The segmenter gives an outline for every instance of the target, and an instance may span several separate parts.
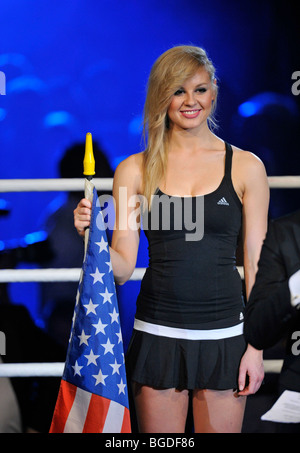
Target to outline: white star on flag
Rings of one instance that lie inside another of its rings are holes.
[[[109,313],[109,314],[111,317],[111,323],[116,322],[119,324],[118,320],[119,314],[117,313],[115,308],[114,307],[113,313]]]
[[[122,379],[121,377],[121,381],[119,385],[118,383],[117,385],[119,389],[119,394],[122,393],[126,394],[125,393],[125,390],[126,384],[124,384]]]
[[[86,315],[88,315],[90,313],[96,314],[96,310],[95,312],[96,306],[97,308],[99,304],[93,304],[92,300],[90,298],[89,304],[84,305],[82,306],[86,307]]]
[[[101,344],[101,346],[103,346],[105,350],[104,353],[104,355],[108,353],[109,351],[112,355],[113,353],[113,349],[115,345],[110,342],[109,337],[106,344]]]
[[[122,336],[121,329],[118,333],[117,331],[116,334],[118,338],[118,344],[122,342]]]
[[[107,264],[109,268],[108,272],[112,272],[112,265],[111,261],[104,263]]]
[[[96,242],[96,245],[100,246],[99,247],[99,252],[100,254],[103,250],[107,252],[108,252],[107,245],[108,247],[108,242],[104,240],[104,239],[103,235],[100,242]]]
[[[78,335],[78,337],[80,340],[79,346],[83,344],[84,344],[88,345],[88,341],[87,340],[91,337],[90,335],[86,335],[83,329],[82,330],[82,331],[80,335]]]
[[[91,273],[90,275],[94,278],[93,284],[97,283],[98,282],[103,283],[103,275],[104,277],[105,273],[100,273],[98,268],[97,266],[95,273]]]
[[[83,367],[84,366],[79,366],[77,361],[76,361],[74,366],[71,367],[74,369],[74,377],[77,373],[80,377],[81,375],[80,371]]]
[[[109,324],[103,324],[101,320],[102,319],[99,319],[97,324],[92,324],[94,328],[95,326],[96,331],[95,335],[99,333],[100,332],[104,334],[105,334],[105,327]]]
[[[114,364],[110,364],[110,365],[113,369],[113,373],[111,374],[115,374],[115,373],[119,374],[119,369],[122,365],[123,364],[118,364],[116,358]]]
[[[113,293],[110,293],[107,288],[106,286],[104,293],[99,293],[103,298],[103,304],[107,302],[108,301],[111,305],[112,303],[111,298],[113,295]]]
[[[98,375],[92,375],[96,380],[95,386],[96,385],[98,385],[100,383],[104,385],[106,385],[105,383],[105,379],[109,376],[107,375],[103,375],[101,370],[100,368]]]
[[[91,364],[92,363],[96,365],[97,365],[96,359],[100,357],[100,355],[96,355],[94,354],[92,348],[89,355],[84,355],[88,360],[87,366]]]

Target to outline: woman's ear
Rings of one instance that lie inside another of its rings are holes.
[[[217,83],[217,79],[215,78],[213,81],[213,89],[216,94],[217,94],[218,87]],[[216,98],[212,99],[215,100],[215,99]]]

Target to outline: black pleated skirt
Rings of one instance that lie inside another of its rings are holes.
[[[158,389],[175,388],[179,390],[188,389],[234,390],[238,388],[238,377],[240,361],[246,349],[246,345],[243,334],[229,338],[214,340],[193,340],[179,339],[159,336],[140,331],[134,330],[126,355],[126,365],[129,380]]]

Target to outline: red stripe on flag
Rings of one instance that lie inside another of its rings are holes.
[[[63,380],[62,379],[57,400],[52,421],[49,433],[63,433],[67,418],[72,407],[75,398],[77,387]]]
[[[102,432],[105,422],[107,414],[110,404],[110,400],[95,394],[92,394],[90,403],[86,418],[85,424],[83,429],[83,433],[98,433]]]
[[[131,433],[131,428],[130,413],[129,409],[125,407],[124,416],[122,427],[121,429],[121,433]]]

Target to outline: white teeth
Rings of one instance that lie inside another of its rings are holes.
[[[192,115],[198,112],[198,110],[193,110],[195,111],[183,111],[182,113],[189,115]]]

